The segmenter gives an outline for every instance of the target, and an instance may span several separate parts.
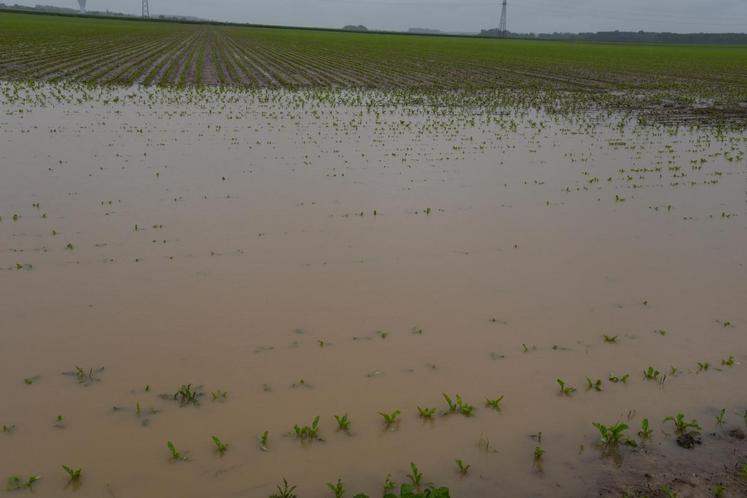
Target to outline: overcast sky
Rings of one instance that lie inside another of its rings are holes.
[[[497,26],[501,0],[197,0],[149,0],[151,15],[164,14],[188,15],[225,21],[329,27],[340,27],[346,24],[362,24],[374,29],[403,30],[412,27],[428,27],[448,31],[471,32]],[[634,30],[687,32],[747,32],[747,0],[508,0],[508,25],[510,31],[523,32]],[[88,0],[89,9],[139,13],[141,0]],[[8,4],[17,3],[31,5],[39,3],[61,6],[77,6],[77,0],[0,0]]]

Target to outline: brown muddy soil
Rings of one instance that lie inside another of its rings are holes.
[[[597,490],[590,492],[587,496],[608,497],[691,498],[722,497],[747,497],[747,449],[743,429],[734,427],[730,430],[725,429],[702,435],[700,444],[689,450],[672,445],[672,437],[661,443],[643,446],[630,452],[619,463],[609,462],[605,474],[596,483]]]

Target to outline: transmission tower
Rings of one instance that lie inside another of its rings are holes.
[[[84,14],[86,11],[86,4],[87,0],[78,0],[79,5],[80,9],[80,13]]]
[[[507,28],[507,0],[503,0],[502,5],[500,22],[498,30],[499,37],[506,37],[508,33]]]
[[[148,0],[142,0],[142,17],[144,18],[148,18],[150,17],[149,12],[149,7]]]

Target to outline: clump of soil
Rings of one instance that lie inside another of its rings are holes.
[[[734,428],[700,436],[693,433],[683,434],[675,440],[664,440],[642,446],[625,455],[621,464],[607,463],[607,471],[597,484],[597,492],[589,496],[606,497],[690,498],[721,497],[747,497],[747,477],[744,473],[747,463],[747,445],[743,429]]]

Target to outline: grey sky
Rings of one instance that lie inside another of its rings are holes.
[[[150,0],[151,14],[179,14],[228,21],[291,25],[338,27],[347,24],[360,24],[379,29],[404,30],[410,27],[428,27],[451,31],[475,32],[483,28],[497,27],[500,0],[489,1],[485,0],[207,0],[186,2],[182,0]],[[707,32],[747,31],[747,0],[509,0],[509,30],[517,32],[541,32],[564,31],[634,30],[688,32]],[[95,10],[113,10],[131,13],[140,12],[140,0],[88,0],[89,8]],[[0,0],[0,2],[32,5],[38,3],[62,6],[77,6],[77,0]]]

